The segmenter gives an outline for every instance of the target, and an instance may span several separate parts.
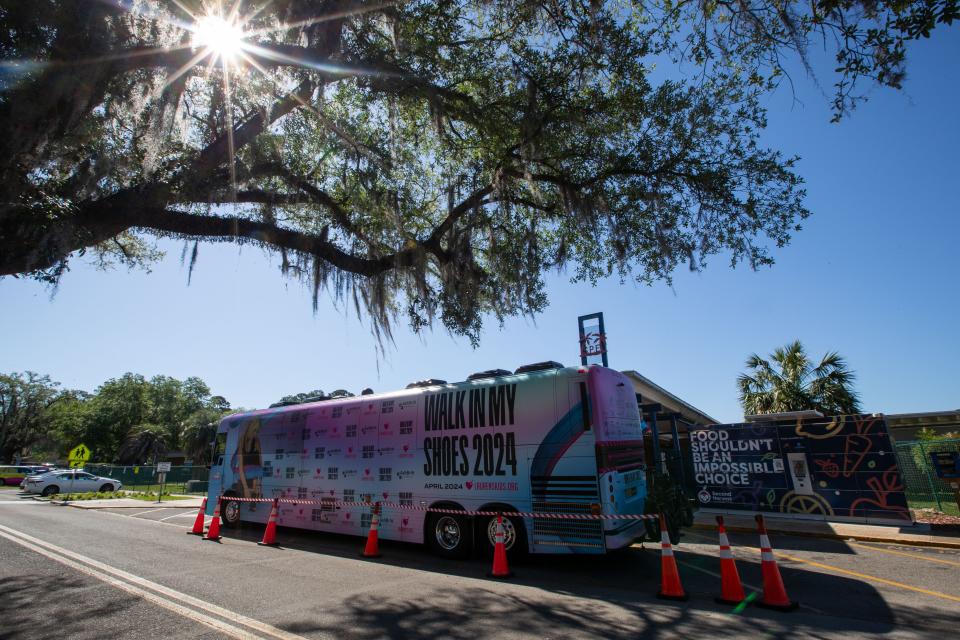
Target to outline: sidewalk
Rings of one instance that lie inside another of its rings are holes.
[[[51,504],[66,506],[82,509],[132,508],[148,509],[153,508],[173,508],[198,509],[201,505],[203,496],[191,497],[187,499],[177,500],[165,500],[159,503],[155,501],[147,501],[128,498],[93,500],[72,501],[65,503],[59,500],[50,500]]]
[[[858,541],[892,543],[960,549],[960,536],[932,532],[929,525],[920,524],[899,526],[893,525],[873,525],[787,518],[776,514],[764,514],[764,521],[767,529],[772,533],[828,538],[844,540],[853,539]],[[695,513],[693,528],[716,530],[716,515],[723,515],[726,529],[731,532],[756,533],[756,524],[753,514],[734,514],[700,510]]]

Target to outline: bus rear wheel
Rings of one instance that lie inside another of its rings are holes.
[[[470,524],[466,517],[439,513],[432,513],[428,516],[426,526],[427,542],[433,552],[442,557],[449,558],[463,558],[467,556],[472,545]]]
[[[509,557],[514,559],[522,557],[528,550],[524,524],[522,519],[504,516],[503,520],[504,534],[504,545]],[[492,556],[496,542],[497,516],[487,516],[481,522],[481,536],[484,540],[483,549],[487,555]]]

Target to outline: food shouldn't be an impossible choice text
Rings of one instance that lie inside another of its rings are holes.
[[[730,439],[730,432],[726,430],[704,430],[691,431],[691,446],[696,482],[702,485],[725,485],[750,486],[750,474],[766,474],[783,473],[783,463],[778,453],[774,438],[766,437]]]

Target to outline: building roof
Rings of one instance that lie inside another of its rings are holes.
[[[907,432],[915,436],[916,430],[923,428],[929,428],[942,433],[956,431],[960,426],[960,409],[951,411],[944,411],[922,412],[895,414],[888,414],[884,416],[889,428],[900,433]]]
[[[944,422],[956,422],[960,421],[960,409],[954,410],[892,414],[886,414],[885,417],[888,423],[895,422],[917,424],[934,424]]]
[[[625,370],[621,372],[631,379],[636,390],[641,396],[643,402],[653,402],[660,403],[667,410],[676,412],[681,414],[685,420],[695,424],[707,425],[720,424],[717,420],[676,396],[634,370]]]
[[[806,418],[824,418],[824,414],[819,411],[813,410],[801,410],[797,411],[793,411],[762,414],[753,414],[744,416],[744,421],[749,423],[756,422],[760,422],[786,420],[792,420]]]

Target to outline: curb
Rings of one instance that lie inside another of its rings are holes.
[[[150,507],[152,505],[157,508],[197,509],[201,505],[183,506],[179,505],[175,506],[169,506],[165,504],[161,504],[157,507],[157,503],[147,503],[143,506],[139,505],[113,506],[115,505],[91,506],[84,506],[76,504],[73,502],[65,503],[61,502],[53,503],[53,504],[86,510],[111,509],[142,509]]]
[[[770,526],[767,520],[767,530],[771,533],[777,533],[783,535],[788,535],[840,540],[854,540],[864,542],[872,542],[927,547],[933,547],[955,549],[960,549],[960,537],[956,541],[950,540],[906,540],[888,537],[856,535],[845,535],[822,532],[805,532],[780,529]],[[748,527],[730,526],[725,527],[728,532],[743,533],[757,533],[754,528]],[[695,524],[690,528],[705,530],[716,531],[718,527],[705,524]]]
[[[85,510],[112,509],[143,509],[160,504],[157,508],[195,509],[201,505],[170,505],[167,503],[158,503],[146,502],[142,505],[106,505],[88,506],[80,504],[75,501],[43,500],[38,497],[34,497],[33,500],[59,506],[63,506]]]

